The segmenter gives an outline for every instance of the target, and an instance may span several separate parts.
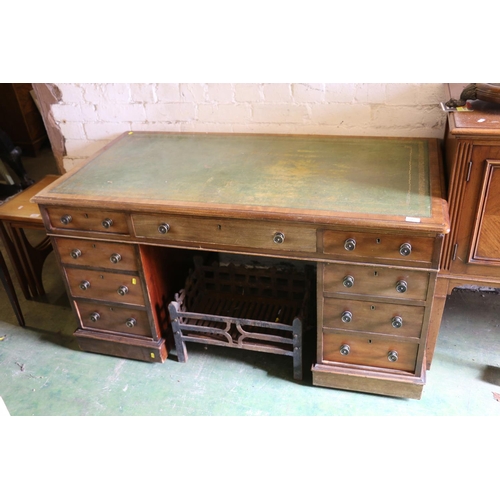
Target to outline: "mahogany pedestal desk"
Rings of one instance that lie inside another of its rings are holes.
[[[434,349],[447,296],[458,286],[471,285],[500,288],[500,104],[475,100],[468,103],[470,111],[457,111],[449,113],[445,139],[445,164],[448,181],[448,194],[450,225],[451,229],[444,241],[441,269],[438,276],[436,296],[427,352],[427,362],[429,368]],[[449,84],[449,97],[458,98],[464,85]]]
[[[29,300],[45,293],[42,280],[43,263],[52,249],[49,238],[46,237],[36,245],[32,245],[26,236],[25,229],[44,231],[44,226],[38,205],[30,201],[33,196],[56,180],[58,175],[47,175],[43,179],[16,195],[0,206],[0,235],[5,246],[25,298]]]
[[[425,349],[443,236],[449,230],[438,141],[431,139],[215,134],[125,133],[89,160],[87,164],[66,174],[35,197],[54,246],[79,327],[74,333],[82,350],[160,363],[166,359],[169,330],[168,305],[184,282],[186,255],[193,251],[243,255],[312,264],[316,271],[317,350],[312,372],[314,385],[420,399],[425,379]]]

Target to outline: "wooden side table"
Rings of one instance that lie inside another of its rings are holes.
[[[43,265],[52,248],[49,238],[45,236],[39,244],[32,245],[26,236],[24,229],[45,230],[38,205],[30,201],[33,196],[52,183],[59,176],[55,175],[48,175],[32,186],[18,194],[0,206],[0,234],[24,295],[29,300],[45,293],[42,281],[42,273]]]

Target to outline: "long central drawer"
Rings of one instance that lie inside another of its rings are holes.
[[[202,244],[259,249],[278,252],[284,251],[305,252],[316,252],[316,228],[284,222],[225,219],[178,216],[179,215],[131,215],[136,236],[168,242],[184,242],[190,244]]]

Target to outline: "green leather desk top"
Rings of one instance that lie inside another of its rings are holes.
[[[136,132],[122,135],[83,167],[68,174],[43,193],[41,201],[47,201],[43,195],[69,200],[74,197],[84,200],[122,201],[166,207],[214,206],[219,209],[240,207],[261,212],[281,212],[329,214],[333,213],[382,215],[421,218],[431,217],[432,205],[429,143],[428,139],[374,138],[330,136],[306,136],[158,133]]]

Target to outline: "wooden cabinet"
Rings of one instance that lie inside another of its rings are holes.
[[[20,146],[24,154],[31,156],[36,156],[40,148],[47,139],[47,133],[40,113],[30,92],[33,90],[32,83],[0,83],[0,128],[8,134],[15,146]]]
[[[125,133],[83,166],[70,172],[35,197],[57,253],[72,305],[80,323],[75,335],[82,350],[151,361],[165,361],[172,338],[169,304],[185,282],[192,253],[249,255],[248,263],[259,257],[288,265],[293,262],[316,269],[316,335],[302,340],[317,344],[317,358],[313,368],[314,385],[420,399],[425,379],[425,349],[443,236],[448,230],[447,204],[444,197],[438,140],[424,139],[139,133]],[[268,344],[268,353],[277,340],[296,350],[296,330],[280,336],[252,333],[253,338]],[[274,328],[291,326],[276,324],[291,304],[291,298],[266,320]],[[183,360],[182,341],[190,337],[175,330],[178,359]],[[221,335],[202,318],[203,335]],[[300,356],[294,354],[294,375],[301,378]],[[263,292],[258,307],[267,300]],[[242,274],[246,283],[253,275]],[[284,280],[286,289],[294,289]]]
[[[437,291],[427,351],[427,361],[430,366],[440,324],[440,320],[447,296],[457,286],[472,285],[500,288],[500,104],[476,100],[467,102],[469,110],[449,112],[445,140],[445,162],[448,185],[448,196],[450,220],[450,233],[445,236],[441,268],[438,278]],[[454,84],[449,86],[450,96],[456,98],[460,95],[463,85]]]

